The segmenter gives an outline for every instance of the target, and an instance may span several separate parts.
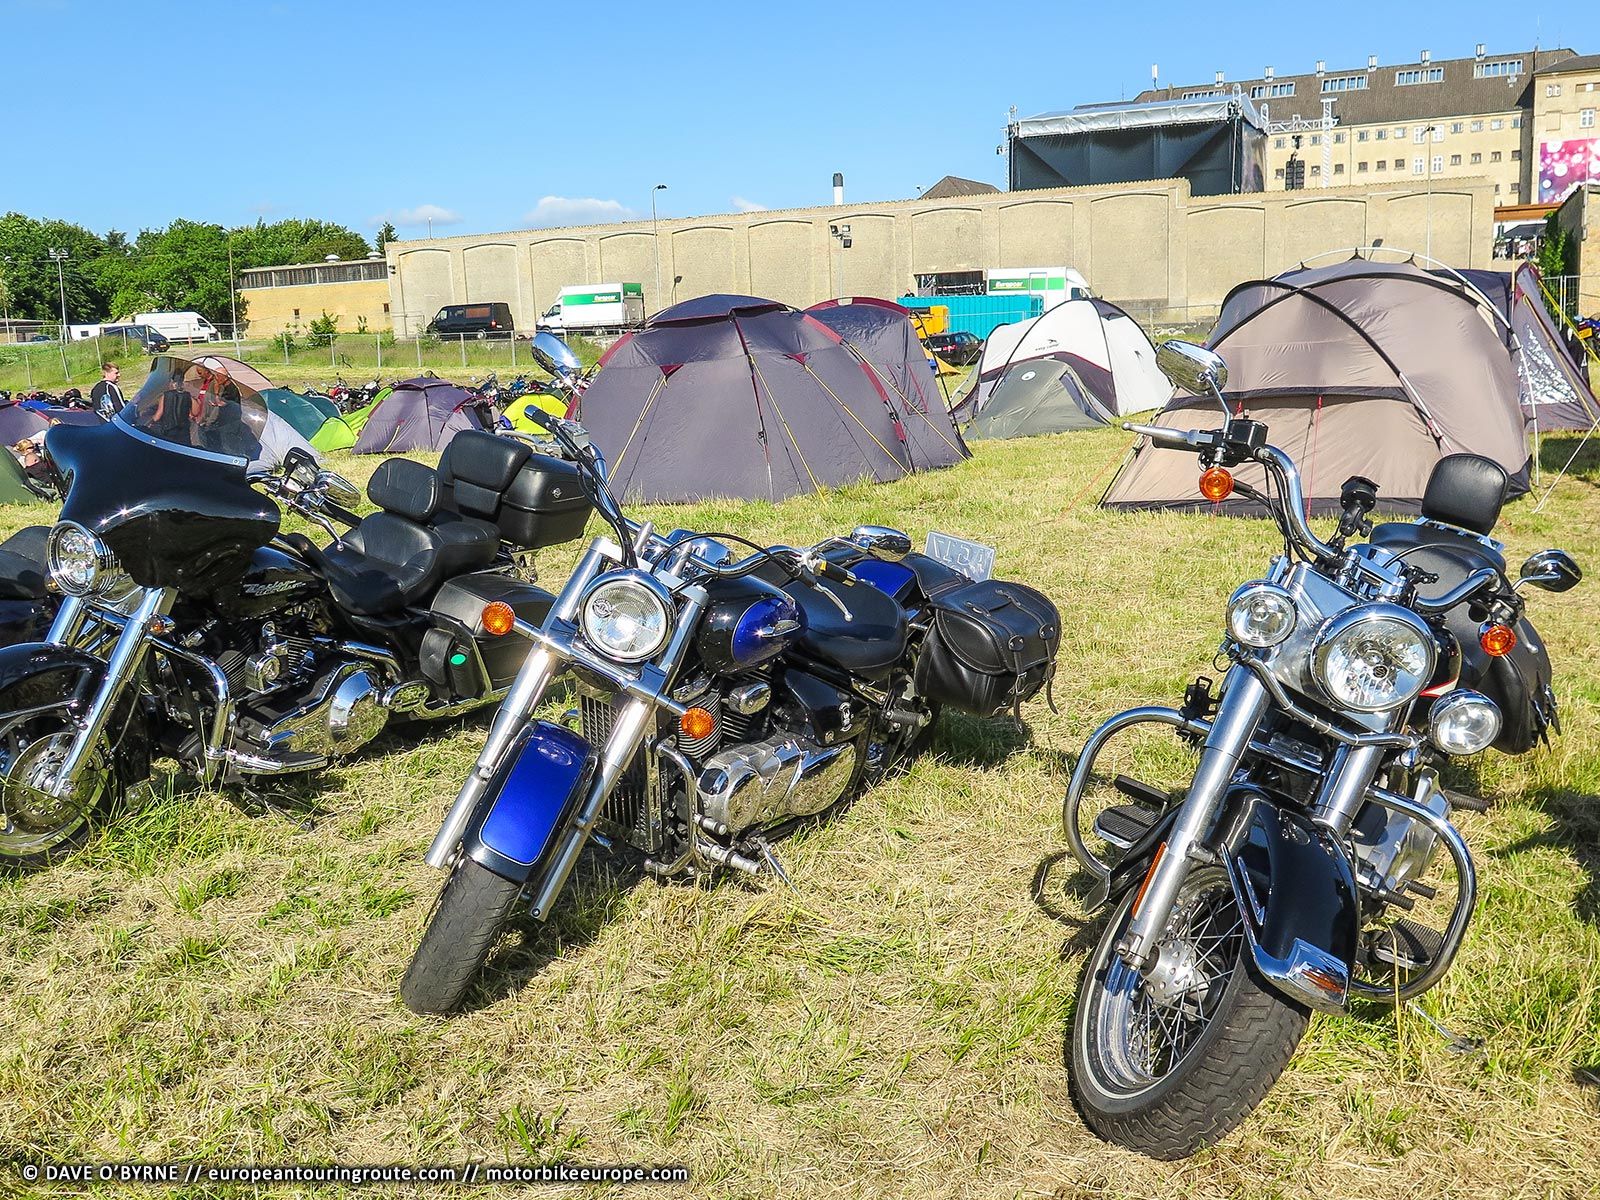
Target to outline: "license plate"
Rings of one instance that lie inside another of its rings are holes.
[[[986,580],[992,577],[996,549],[987,545],[931,530],[927,537],[925,555],[960,572],[975,581]]]

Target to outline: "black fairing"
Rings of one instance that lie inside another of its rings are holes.
[[[280,515],[275,505],[248,486],[244,464],[182,453],[132,435],[115,422],[91,427],[56,425],[47,433],[46,450],[62,474],[67,496],[60,517],[79,523],[102,539],[136,583],[144,587],[173,587],[192,595],[205,595],[236,584],[247,572],[253,551],[267,543],[278,530]]]

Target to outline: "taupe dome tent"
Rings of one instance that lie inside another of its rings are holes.
[[[1362,474],[1379,484],[1381,508],[1390,512],[1417,512],[1428,475],[1439,457],[1468,451],[1490,457],[1508,471],[1514,495],[1527,491],[1529,461],[1516,370],[1498,331],[1484,316],[1482,295],[1458,279],[1439,277],[1408,263],[1381,263],[1355,259],[1332,266],[1300,269],[1238,286],[1228,295],[1209,343],[1229,364],[1229,409],[1267,423],[1270,440],[1297,460],[1313,512],[1336,513],[1343,481]],[[1101,501],[1111,508],[1210,508],[1197,491],[1194,456],[1156,449],[1141,440]],[[1178,394],[1154,423],[1182,429],[1215,428],[1224,418],[1214,399]],[[1259,467],[1240,467],[1238,478],[1259,488],[1265,484]],[[1231,499],[1222,506],[1248,512],[1248,503]]]

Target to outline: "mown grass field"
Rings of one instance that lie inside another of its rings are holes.
[[[654,519],[800,545],[864,521],[955,532],[997,545],[997,570],[1045,589],[1066,618],[1054,715],[1039,700],[1026,706],[1026,739],[1001,724],[945,718],[927,758],[781,849],[796,887],[621,885],[598,868],[584,873],[550,927],[518,926],[461,1017],[421,1020],[400,1007],[395,990],[441,880],[420,858],[484,735],[484,719],[381,739],[361,757],[294,791],[292,817],[249,811],[234,797],[169,780],[143,793],[76,858],[48,873],[0,884],[0,1157],[295,1162],[686,1162],[694,1195],[803,1197],[1358,1196],[1567,1197],[1600,1189],[1600,1094],[1575,1082],[1573,1069],[1600,1061],[1600,610],[1593,581],[1560,597],[1535,592],[1532,609],[1554,659],[1566,733],[1546,752],[1472,763],[1461,782],[1497,804],[1459,819],[1480,867],[1481,907],[1452,973],[1425,1005],[1446,1026],[1482,1041],[1482,1052],[1458,1056],[1416,1016],[1374,1010],[1316,1021],[1290,1069],[1258,1114],[1219,1147],[1183,1164],[1157,1164],[1095,1140],[1070,1105],[1062,1051],[1083,956],[1099,925],[1085,918],[1059,826],[1060,797],[1077,747],[1104,716],[1135,703],[1176,701],[1186,680],[1209,669],[1227,593],[1263,568],[1275,545],[1267,523],[1103,512],[1093,504],[1128,441],[1112,430],[977,446],[975,460],[950,470],[773,506],[717,504],[651,512]],[[1512,560],[1555,543],[1600,568],[1600,450],[1592,442],[1542,513],[1525,499],[1508,507],[1500,531]],[[0,508],[0,535],[52,513]],[[1545,464],[1564,462],[1576,441],[1548,438]],[[567,551],[541,564],[554,581],[574,555]],[[337,467],[363,478],[375,463],[345,458]],[[22,1186],[0,1167],[0,1190]]]

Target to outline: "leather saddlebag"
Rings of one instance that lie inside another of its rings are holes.
[[[915,687],[925,697],[978,716],[993,716],[1018,709],[1021,703],[1037,694],[1052,678],[1061,631],[1059,613],[1051,601],[1035,589],[1010,581],[990,580],[970,583],[943,592],[929,602],[934,619],[914,676]]]

